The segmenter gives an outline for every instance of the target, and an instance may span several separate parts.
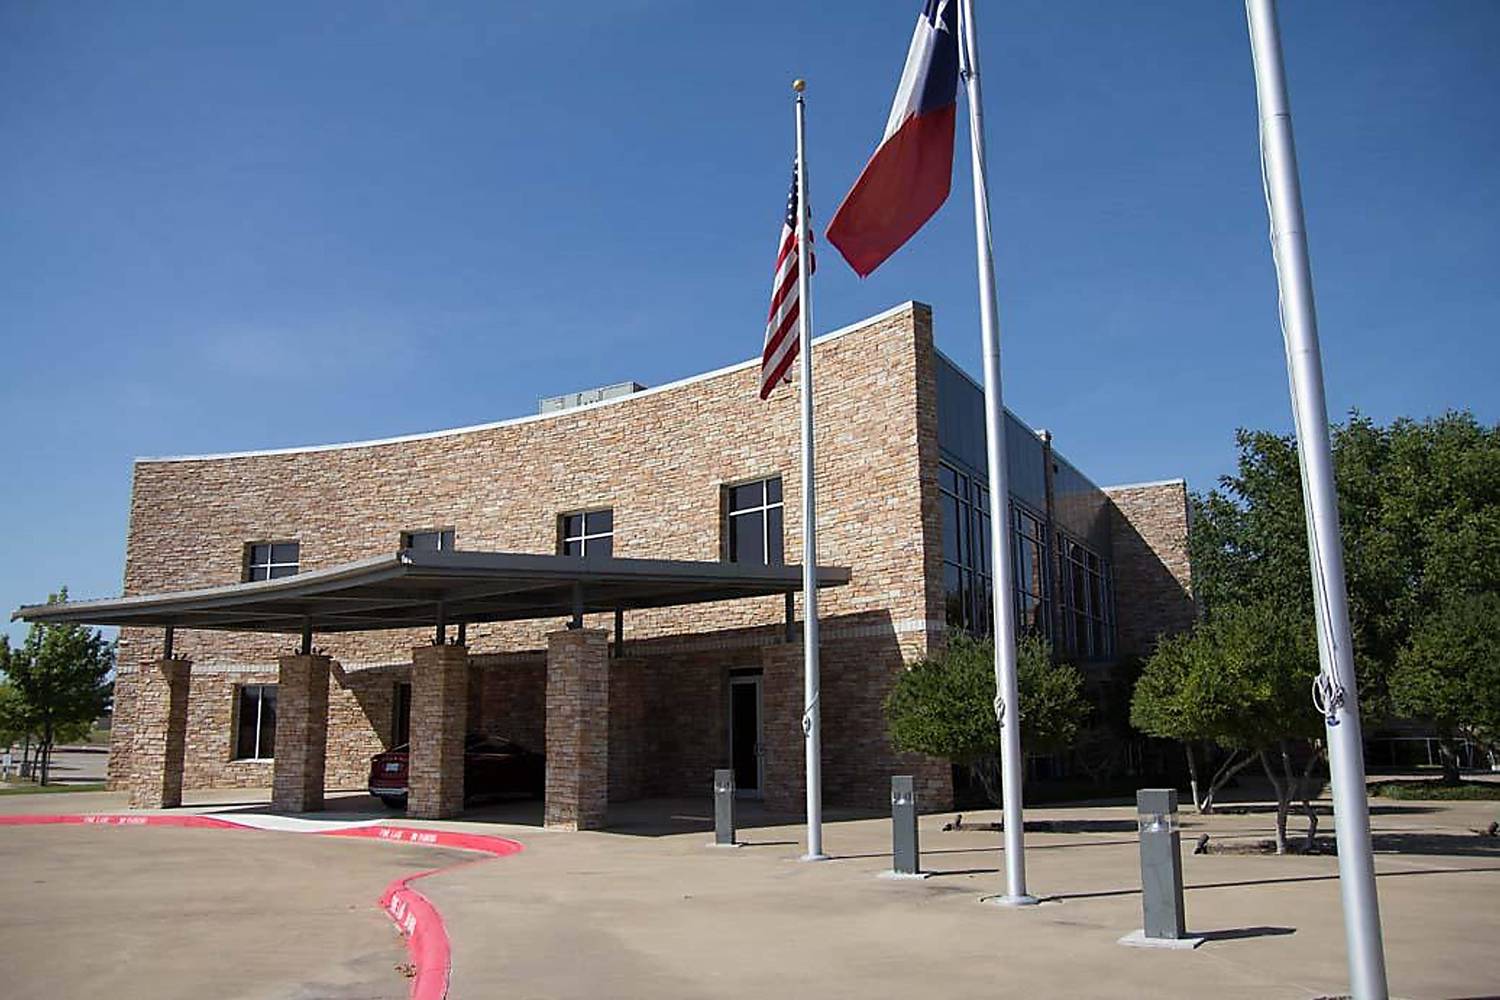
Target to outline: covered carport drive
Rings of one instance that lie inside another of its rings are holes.
[[[791,595],[803,585],[801,567],[505,553],[402,550],[389,555],[273,580],[126,598],[25,606],[11,616],[28,622],[165,628],[163,657],[144,667],[134,692],[137,701],[128,792],[132,808],[168,808],[181,805],[192,661],[173,656],[174,630],[193,629],[301,635],[299,652],[280,657],[272,791],[274,808],[295,813],[323,808],[331,658],[313,650],[315,634],[432,628],[432,643],[412,650],[408,811],[415,817],[440,818],[458,814],[464,805],[464,747],[468,686],[467,624],[569,617],[569,627],[547,635],[546,692],[546,824],[560,829],[601,827],[608,793],[609,632],[582,627],[585,613],[614,612],[617,632],[627,611],[785,594],[791,628]],[[847,568],[818,567],[819,588],[848,583]]]

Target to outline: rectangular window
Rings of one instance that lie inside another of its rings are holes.
[[[611,558],[613,546],[613,513],[611,508],[563,515],[559,519],[559,550],[561,554],[590,558]]]
[[[939,470],[944,568],[946,616],[948,626],[979,634],[988,634],[993,631],[993,593],[989,506],[989,491],[978,479],[944,463]]]
[[[732,486],[727,489],[727,554],[729,562],[764,565],[782,565],[784,561],[784,511],[781,480],[778,476]]]
[[[298,542],[277,542],[273,543],[251,543],[246,548],[246,581],[256,581],[281,578],[294,575],[298,572],[300,547]]]
[[[454,547],[454,529],[450,528],[401,533],[401,548],[422,551],[452,551]]]
[[[273,759],[276,716],[277,685],[243,685],[238,688],[237,723],[235,758],[244,760]]]
[[[1115,626],[1110,566],[1108,562],[1078,542],[1066,538],[1062,543],[1063,598],[1066,606],[1063,616],[1064,640],[1069,652],[1083,659],[1104,659],[1115,655]]]

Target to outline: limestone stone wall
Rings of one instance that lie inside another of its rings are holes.
[[[1163,482],[1104,488],[1112,507],[1110,515],[1117,612],[1118,648],[1122,655],[1146,655],[1161,635],[1184,631],[1192,626],[1196,613],[1191,591],[1192,581],[1188,552],[1189,511],[1186,484],[1181,479]]]
[[[248,543],[296,540],[303,571],[396,551],[401,532],[452,527],[459,549],[553,553],[560,513],[603,507],[613,508],[615,555],[717,561],[724,553],[723,493],[730,484],[778,474],[784,482],[786,560],[801,561],[801,490],[796,386],[759,401],[753,363],[600,405],[478,428],[380,443],[182,460],[141,460],[134,469],[124,592],[144,594],[239,582]],[[823,593],[821,613],[854,631],[830,630],[824,717],[837,705],[841,720],[824,724],[830,755],[836,740],[860,757],[830,765],[830,789],[881,802],[890,765],[878,706],[893,675],[941,631],[940,526],[937,497],[936,381],[930,309],[911,302],[815,345],[820,563],[851,567],[850,585]],[[726,763],[727,671],[760,666],[760,647],[782,639],[783,601],[776,597],[626,614],[625,639],[648,663],[619,665],[611,715],[623,721],[614,774],[621,789],[662,795],[706,787],[713,768]],[[175,654],[192,661],[186,787],[271,785],[270,763],[233,760],[234,711],[238,684],[275,682],[277,657],[295,651],[298,637],[178,631]],[[431,641],[426,631],[315,636],[320,651],[332,657],[326,777],[329,790],[363,786],[370,756],[389,745],[395,685],[410,678],[411,647]],[[545,636],[563,621],[470,626],[469,650],[482,682],[472,693],[481,727],[539,749],[545,745]],[[123,666],[117,697],[117,756],[124,755],[132,724],[132,670]],[[161,640],[156,631],[122,631],[122,664],[147,655]],[[590,616],[589,626],[610,627],[610,616]]]
[[[801,490],[796,386],[759,401],[756,366],[740,367],[608,403],[475,429],[385,443],[182,460],[139,460],[134,469],[124,593],[141,594],[240,582],[248,543],[297,540],[303,571],[396,551],[402,532],[451,526],[458,549],[549,553],[556,551],[558,515],[582,509],[613,508],[615,556],[718,560],[725,546],[722,494],[728,484],[779,474],[784,482],[786,560],[801,561]],[[920,397],[935,393],[930,309],[911,303],[815,346],[820,563],[853,567],[853,583],[823,596],[828,615],[879,609],[918,632],[942,601],[923,573],[937,553],[936,501],[922,493],[937,472],[935,402]],[[712,630],[780,621],[783,602],[775,597],[629,614],[626,638]],[[296,637],[178,631],[176,654],[199,662],[266,663],[295,650]],[[425,631],[317,636],[318,646],[345,665],[396,661],[431,636]],[[560,620],[470,627],[468,648],[476,654],[543,648],[545,634],[565,624]],[[126,628],[126,649],[159,643],[157,634]],[[608,616],[590,617],[589,626],[609,627]]]

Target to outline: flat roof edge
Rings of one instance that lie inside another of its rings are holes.
[[[359,441],[190,455],[135,457],[134,464],[160,464],[313,453],[374,447],[414,442],[527,424],[621,404],[751,368],[759,363],[759,357],[747,360],[659,385],[631,394],[554,412],[527,415],[484,423]],[[921,305],[916,300],[909,299],[883,311],[813,338],[814,347],[839,338]]]
[[[1174,485],[1180,485],[1186,488],[1186,480],[1182,477],[1168,479],[1107,485],[1099,488],[1105,491],[1120,490],[1138,488],[1158,487]]]

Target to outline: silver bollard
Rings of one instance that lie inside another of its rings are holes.
[[[739,847],[735,839],[734,806],[736,790],[733,769],[717,769],[714,773],[713,787],[715,812],[715,838],[711,846],[718,847]]]
[[[1142,886],[1143,928],[1121,939],[1120,943],[1128,945],[1190,949],[1198,946],[1205,939],[1188,936],[1185,925],[1177,791],[1173,789],[1142,789],[1137,791],[1137,807]]]
[[[891,777],[892,835],[892,869],[882,877],[901,879],[920,879],[928,877],[920,869],[920,863],[917,808],[913,777],[908,775]]]

